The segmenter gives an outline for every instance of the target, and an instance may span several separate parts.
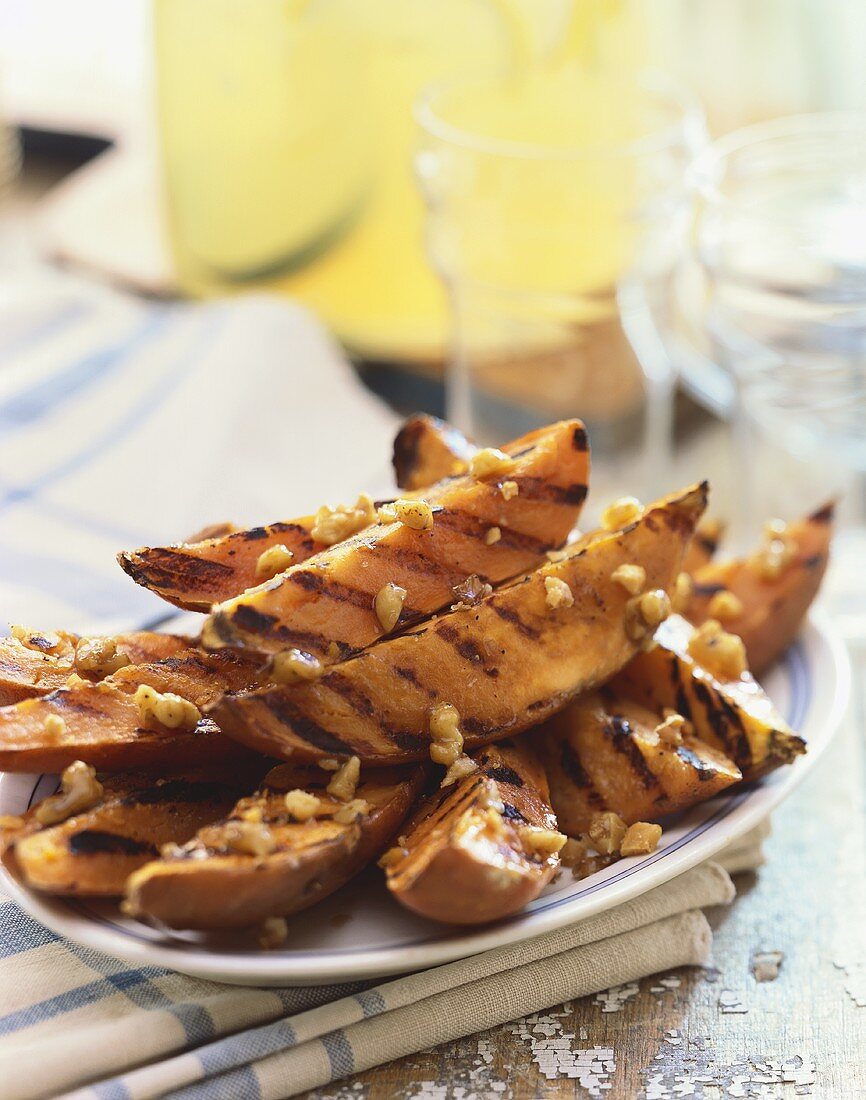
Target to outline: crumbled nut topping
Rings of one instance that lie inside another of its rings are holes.
[[[256,561],[255,576],[264,579],[269,579],[283,572],[292,565],[294,558],[294,553],[283,544],[276,544],[263,552]]]
[[[708,612],[710,616],[723,622],[739,618],[744,613],[744,606],[741,600],[733,593],[727,590],[722,590],[713,595],[708,606]]]
[[[326,651],[328,659],[332,661],[337,661],[341,659],[342,655],[342,651],[338,643],[332,640],[329,643]]]
[[[632,596],[636,596],[642,591],[646,581],[646,572],[643,566],[632,564],[622,564],[615,569],[611,575],[611,580],[619,584]]]
[[[623,839],[626,834],[626,824],[618,814],[607,811],[593,814],[589,825],[588,836],[599,853],[605,855],[611,855],[619,851]]]
[[[334,821],[341,824],[352,824],[366,814],[369,810],[369,804],[365,799],[359,798],[353,798],[343,806],[339,808],[333,816]]]
[[[296,822],[305,822],[315,817],[321,806],[321,801],[317,796],[300,789],[293,789],[285,794],[285,805],[288,812]]]
[[[228,850],[242,854],[246,854],[261,858],[270,854],[276,849],[276,842],[268,826],[263,823],[240,821],[228,821],[222,829],[220,838],[223,844]]]
[[[493,588],[489,583],[485,582],[476,574],[472,574],[459,584],[452,588],[459,601],[452,605],[451,610],[466,610],[476,606],[485,598],[493,593]]]
[[[440,787],[445,787],[450,786],[456,783],[479,770],[478,765],[472,758],[466,755],[462,755],[452,764],[451,764],[441,782]]]
[[[575,878],[582,879],[594,873],[608,862],[607,858],[600,855],[585,838],[568,838],[560,851],[560,860],[563,866],[572,869]]]
[[[771,581],[778,579],[796,555],[797,547],[787,524],[780,520],[774,519],[765,523],[762,543],[757,552],[749,558],[749,566],[762,580]]]
[[[85,679],[78,674],[73,672],[67,678],[64,685],[68,688],[78,688],[91,682]]]
[[[545,555],[548,561],[552,563],[557,563],[566,560],[570,555],[570,551],[568,547],[559,549],[546,551]]]
[[[337,770],[327,786],[327,792],[342,802],[349,802],[354,796],[360,776],[360,759],[356,756],[352,756]]]
[[[426,501],[414,499],[400,499],[394,502],[393,507],[397,521],[411,529],[421,531],[432,529],[434,522],[434,515],[431,507]]]
[[[294,648],[275,653],[271,659],[269,669],[269,676],[275,683],[290,684],[302,681],[311,681],[319,678],[324,670],[320,660],[313,655]]]
[[[118,651],[116,639],[108,637],[87,637],[79,640],[75,648],[74,664],[77,671],[95,674],[99,676],[107,676],[132,663],[129,656]]]
[[[726,632],[717,620],[710,619],[694,631],[688,644],[687,652],[698,664],[721,679],[730,680],[737,680],[747,671],[748,665],[744,643],[739,636]]]
[[[25,821],[23,817],[16,815],[2,814],[0,817],[0,834],[4,831],[14,831],[24,827]]]
[[[390,582],[379,590],[374,599],[374,609],[382,629],[387,633],[393,630],[399,620],[407,593],[406,589]]]
[[[408,854],[406,848],[396,845],[384,852],[377,862],[379,867],[385,870],[393,867],[403,859]]]
[[[660,623],[671,614],[671,600],[663,589],[655,589],[632,598],[626,605],[625,626],[629,638],[634,641],[639,641],[651,636]]]
[[[677,577],[672,602],[673,610],[679,613],[684,612],[687,608],[694,590],[694,586],[692,578],[687,572],[680,572]]]
[[[644,822],[639,822],[629,826],[620,846],[620,854],[624,857],[649,854],[655,850],[657,846],[663,830],[660,825]]]
[[[431,737],[430,756],[435,763],[451,767],[462,754],[464,739],[459,725],[461,717],[455,707],[448,703],[440,703],[433,708],[430,715],[429,728]]]
[[[103,785],[97,781],[95,768],[86,764],[82,761],[76,761],[63,771],[61,778],[61,792],[45,799],[36,810],[35,816],[40,825],[50,826],[57,824],[97,804],[103,797]]]
[[[264,814],[261,805],[250,805],[241,810],[239,815],[241,820],[255,824],[261,824],[264,820]]]
[[[549,576],[544,579],[546,595],[546,605],[553,610],[572,607],[574,603],[573,592],[566,582],[559,578]]]
[[[319,508],[310,532],[313,539],[325,545],[333,545],[362,530],[374,522],[376,515],[372,499],[366,494],[361,493],[354,506],[339,505],[335,507],[325,506]]]
[[[509,501],[518,495],[519,491],[519,486],[517,482],[513,480],[505,480],[500,485],[500,493],[505,501]]]
[[[60,715],[54,714],[49,714],[46,718],[43,724],[43,730],[47,738],[53,739],[62,737],[66,730],[66,722]]]
[[[189,729],[193,728],[201,718],[201,714],[197,706],[178,695],[170,692],[160,693],[148,685],[142,684],[137,689],[134,698],[143,722],[153,720],[170,729],[182,728]]]
[[[484,537],[485,544],[489,546],[498,543],[501,538],[501,529],[497,526],[493,526],[489,528]]]
[[[397,522],[397,517],[394,502],[388,502],[379,506],[377,510],[377,518],[380,524],[391,524]]]
[[[682,744],[684,732],[688,732],[689,724],[683,716],[677,713],[670,713],[655,728],[655,732],[662,743],[673,746]]]
[[[532,826],[524,826],[519,831],[522,842],[529,850],[545,857],[557,854],[563,847],[568,839],[565,834],[552,829]]]
[[[471,476],[480,479],[492,476],[501,476],[511,471],[514,465],[514,461],[510,456],[495,448],[485,448],[476,452],[469,461],[469,472]]]
[[[340,766],[340,762],[335,758],[323,758],[318,760],[318,765],[322,770],[334,772],[338,770]]]
[[[610,504],[603,512],[601,516],[601,526],[607,531],[616,531],[638,520],[642,515],[644,510],[639,500],[630,496],[624,496]]]
[[[260,947],[266,950],[277,948],[285,942],[288,936],[288,928],[287,921],[282,917],[269,917],[260,925],[257,936],[257,941]]]
[[[42,652],[53,652],[61,646],[62,639],[59,635],[53,632],[34,631],[19,624],[11,624],[10,629],[11,636],[27,647]]]

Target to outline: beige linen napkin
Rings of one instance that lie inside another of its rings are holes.
[[[266,1100],[289,1096],[422,1049],[515,1019],[558,1003],[682,965],[704,965],[709,959],[712,933],[701,909],[733,900],[734,886],[720,862],[709,862],[613,910],[529,941],[493,949],[474,957],[382,983],[278,990],[229,987],[153,968],[137,968],[59,940],[29,921],[41,933],[26,951],[0,951],[0,1076],[5,1100],[64,1095],[80,1100],[110,1097],[228,1097],[257,1094]],[[725,853],[722,861],[737,870],[758,866],[763,829]],[[14,949],[24,938],[20,928],[9,937]]]

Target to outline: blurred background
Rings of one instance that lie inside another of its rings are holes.
[[[105,523],[106,508],[94,505],[121,472],[157,521],[181,523],[126,452],[103,478],[69,485],[52,468],[22,475],[15,433],[39,420],[53,378],[99,378],[118,357],[118,317],[157,318],[173,330],[201,301],[237,311],[240,353],[171,352],[200,358],[212,384],[187,396],[194,432],[163,422],[179,471],[199,470],[189,521],[287,509],[295,497],[249,478],[250,460],[271,465],[280,432],[249,430],[263,410],[295,438],[348,444],[323,413],[339,389],[341,422],[374,418],[356,379],[399,413],[420,409],[448,416],[481,442],[500,442],[546,420],[580,414],[591,427],[596,503],[622,490],[649,495],[705,473],[714,478],[714,509],[754,536],[760,516],[797,514],[843,493],[853,534],[861,533],[866,328],[866,9],[860,0],[78,0],[0,0],[0,486],[11,503],[43,495],[40,478],[59,486],[52,506],[71,508],[84,530]],[[313,353],[298,334],[306,319],[265,339],[266,324],[242,303],[263,294],[316,317],[324,343]],[[131,433],[140,420],[124,406],[129,380],[96,412],[90,401],[52,431],[99,435],[109,415]],[[110,538],[137,535],[134,511],[112,500]],[[169,354],[158,340],[137,362],[137,379]],[[226,447],[246,456],[233,472],[211,472]],[[351,360],[353,375],[333,374],[336,342]]]

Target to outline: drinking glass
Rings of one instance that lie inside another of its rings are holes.
[[[675,277],[666,343],[694,391],[729,417],[734,426],[732,453],[737,510],[753,533],[762,518],[776,513],[786,520],[839,496],[842,521],[830,593],[849,632],[866,634],[866,589],[862,565],[866,551],[864,511],[866,476],[866,114],[829,113],[776,119],[728,135],[710,147],[694,166],[696,205],[691,247]]]
[[[629,82],[598,74],[556,72],[505,84],[461,81],[433,86],[421,99],[415,112],[421,133],[415,168],[427,205],[427,250],[445,284],[452,309],[452,350],[447,382],[448,417],[479,441],[498,443],[553,419],[578,415],[588,424],[594,457],[593,498],[600,501],[616,490],[650,494],[664,486],[669,447],[673,375],[650,318],[667,302],[665,287],[681,249],[689,212],[684,174],[706,138],[702,113],[690,96],[658,76],[646,75]],[[636,334],[641,336],[639,356],[631,343]]]

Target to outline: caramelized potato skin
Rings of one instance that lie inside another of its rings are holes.
[[[447,613],[414,630],[379,643],[353,659],[332,666],[316,681],[224,696],[209,712],[225,732],[260,751],[290,759],[358,756],[366,762],[380,764],[424,759],[429,755],[431,709],[442,702],[456,707],[467,750],[517,734],[562,708],[573,696],[606,680],[633,656],[641,643],[627,633],[627,606],[631,596],[611,577],[618,565],[639,560],[646,568],[648,590],[673,591],[685,546],[705,505],[706,486],[700,485],[658,502],[630,527],[583,542],[563,560],[546,565],[510,587],[500,588],[471,608]],[[570,587],[574,604],[554,609],[548,601],[547,578],[555,578]]]
[[[559,867],[559,855],[536,852],[525,841],[526,826],[556,831],[557,820],[550,806],[546,776],[530,746],[523,741],[490,746],[473,755],[480,770],[451,786],[442,788],[423,802],[405,828],[404,857],[386,868],[387,888],[402,905],[424,917],[448,923],[467,925],[489,922],[509,916],[537,897]]]
[[[392,462],[398,487],[405,490],[416,491],[430,486],[441,480],[465,473],[469,462],[477,448],[475,444],[456,429],[438,418],[423,414],[419,414],[408,418],[395,437]]]

